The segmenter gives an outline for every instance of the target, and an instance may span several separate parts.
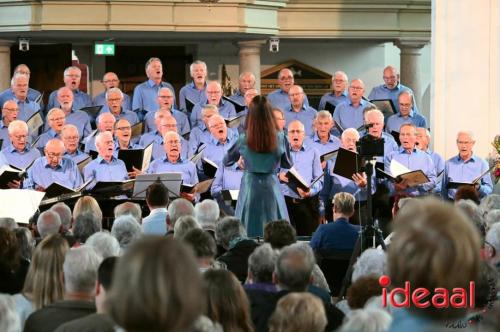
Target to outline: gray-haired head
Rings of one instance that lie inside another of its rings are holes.
[[[388,330],[391,324],[392,320],[392,316],[386,311],[382,309],[368,308],[366,309],[359,309],[351,311],[345,320],[339,332],[364,331],[379,332]]]
[[[206,199],[201,202],[197,204],[194,209],[195,211],[195,217],[196,219],[203,229],[209,229],[214,230],[217,221],[219,217],[220,212],[218,204],[214,200]]]
[[[18,313],[16,307],[16,301],[13,297],[8,294],[0,294],[0,331],[7,332],[16,332],[21,331],[20,328],[21,325]]]
[[[496,254],[496,258],[495,256],[496,261],[500,261],[500,223],[494,223],[490,228],[487,233],[485,238],[486,242],[490,244],[495,250]]]
[[[483,213],[487,213],[491,210],[500,209],[500,195],[498,194],[490,194],[482,199],[479,205]]]
[[[225,217],[219,221],[216,226],[215,233],[216,241],[222,246],[226,249],[228,249],[232,240],[239,238],[246,237],[246,232],[241,222],[238,218],[232,217]]]
[[[117,239],[119,243],[121,248],[125,248],[131,244],[135,240],[140,238],[142,234],[142,230],[139,224],[135,219],[135,218],[129,215],[125,215],[119,217],[115,220],[111,229],[111,234]]]
[[[500,222],[500,209],[494,209],[496,210],[491,210],[487,213],[484,216],[484,221],[487,228],[489,229],[493,224],[498,223]]]
[[[80,76],[81,76],[81,69],[79,67],[75,66],[71,66],[67,67],[64,71],[63,75],[66,76],[68,75],[70,70],[73,70],[78,71]]]
[[[205,62],[200,60],[197,60],[192,63],[191,62],[190,69],[190,75],[193,76],[194,76],[194,69],[196,65],[202,65],[204,68],[206,74],[207,72],[207,66]]]
[[[267,282],[272,282],[272,275],[274,271],[278,255],[276,250],[272,249],[271,245],[268,243],[264,243],[255,249],[248,259],[248,270],[251,275],[252,279],[254,283]]]
[[[482,216],[482,211],[476,203],[469,199],[461,200],[454,203],[466,216],[468,221],[471,222],[478,231],[478,233],[483,240],[485,236],[486,228],[484,220]]]
[[[71,227],[72,217],[72,212],[68,205],[67,205],[63,202],[59,202],[52,206],[50,210],[58,214],[60,218],[62,230],[63,233],[67,232]]]
[[[326,119],[330,121],[333,121],[333,118],[330,112],[326,110],[321,110],[316,113],[315,121]]]
[[[185,216],[195,216],[194,208],[191,202],[183,198],[177,198],[170,203],[168,207],[168,218],[170,227],[174,227],[176,222],[180,217]]]
[[[112,88],[108,89],[105,94],[105,98],[106,102],[109,98],[108,96],[113,93],[118,93],[122,99],[124,97],[123,93],[119,88],[115,87]]]
[[[135,219],[139,224],[142,218],[142,211],[140,205],[136,203],[130,202],[124,202],[124,203],[117,205],[114,210],[114,215],[115,219],[121,216],[125,215],[129,215],[135,218]]]
[[[81,246],[80,247],[71,249],[66,254],[63,266],[64,280],[65,292],[79,292],[93,295],[97,276],[97,270],[102,259],[91,246]]]
[[[39,216],[37,220],[37,229],[42,239],[50,235],[59,233],[61,226],[61,221],[58,213],[50,210],[42,212]]]
[[[73,232],[74,237],[83,243],[93,234],[102,230],[101,222],[97,216],[93,213],[89,212],[84,213],[80,214],[76,217],[74,221]]]
[[[15,234],[19,244],[21,255],[21,257],[28,261],[30,261],[32,256],[32,251],[33,253],[35,243],[34,243],[32,234],[30,230],[28,228],[24,227],[20,227],[15,229],[14,230]]]
[[[108,257],[116,256],[120,256],[120,245],[117,239],[108,232],[106,231],[101,231],[96,233],[95,233],[89,237],[85,243],[87,245],[93,247],[96,252],[104,259]]]
[[[0,228],[6,228],[10,230],[13,230],[17,228],[18,226],[14,219],[10,217],[0,217]]]
[[[11,86],[15,85],[16,81],[21,78],[26,79],[28,82],[30,77],[30,76],[26,74],[22,73],[16,73],[12,76],[11,81]]]
[[[294,244],[284,247],[278,257],[275,268],[275,272],[278,284],[281,288],[293,291],[305,291],[305,290],[310,282],[314,266],[316,262],[312,249],[307,243],[294,243]]]
[[[185,215],[178,218],[175,223],[174,230],[174,238],[179,239],[183,239],[183,238],[190,230],[198,228],[201,229],[201,227],[194,217],[190,215]]]
[[[21,120],[15,120],[11,122],[8,127],[8,133],[10,134],[14,134],[17,132],[28,133],[28,128],[27,123]]]
[[[387,259],[386,253],[384,251],[370,248],[364,251],[358,258],[356,262],[353,267],[352,280],[352,284],[359,279],[359,278],[372,275],[378,277],[386,273]]]

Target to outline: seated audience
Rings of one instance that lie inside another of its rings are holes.
[[[85,244],[92,247],[104,260],[109,257],[118,256],[120,255],[120,245],[117,239],[108,232],[106,231],[101,231],[93,234],[86,240]]]
[[[182,240],[183,238],[190,230],[195,229],[201,229],[201,227],[194,217],[189,215],[185,215],[177,219],[175,224],[174,229],[173,237],[176,239]]]
[[[461,200],[469,200],[473,201],[476,205],[480,205],[480,200],[479,195],[475,188],[474,188],[470,186],[461,186],[456,190],[454,201],[457,202]]]
[[[50,235],[59,233],[61,228],[61,221],[59,215],[55,212],[49,210],[41,213],[38,217],[36,227],[39,234],[42,239]]]
[[[217,220],[218,222],[220,212],[218,204],[214,200],[206,199],[201,202],[197,203],[194,208],[195,212],[195,217],[198,222],[204,231],[208,231],[212,234],[214,234],[216,226]]]
[[[73,235],[76,241],[74,246],[78,246],[81,244],[85,243],[88,238],[95,233],[102,231],[102,224],[94,213],[90,212],[85,212],[87,213],[80,214],[76,217],[74,223],[72,231],[73,231]]]
[[[7,217],[0,217],[0,228],[5,228],[10,230],[14,230],[19,227],[17,225],[17,224],[13,218]]]
[[[29,228],[24,227],[20,227],[15,229],[14,228],[14,232],[18,241],[18,244],[20,248],[20,254],[22,259],[26,260],[31,262],[32,254],[35,247],[35,242],[33,236]]]
[[[20,292],[23,286],[29,266],[29,261],[22,259],[20,252],[20,247],[14,231],[6,228],[0,228],[0,293],[14,294]]]
[[[290,225],[288,221],[284,220],[279,220],[275,221],[272,221],[266,224],[264,228],[264,242],[270,244],[273,249],[280,249],[288,245],[292,244],[296,242],[296,232],[294,228]]]
[[[145,217],[142,222],[142,229],[145,234],[165,235],[167,232],[167,208],[169,200],[168,194],[169,196],[168,190],[163,183],[159,182],[150,185],[146,191],[146,203],[150,211],[149,216]]]
[[[94,304],[95,288],[98,267],[100,263],[101,259],[91,247],[82,246],[67,251],[63,266],[64,290],[64,300],[58,301],[45,306],[33,312],[28,318],[26,322],[24,331],[28,332],[33,331],[53,331],[63,324],[70,321],[95,313],[96,309]]]
[[[231,217],[226,217],[217,223],[215,231],[215,236],[216,240],[227,252],[216,259],[226,264],[229,271],[233,272],[242,284],[246,279],[248,267],[248,258],[250,255],[258,245],[256,242],[246,237],[246,233],[243,225],[238,218]]]
[[[72,212],[68,205],[67,206],[64,202],[60,202],[55,204],[50,208],[50,211],[52,211],[58,214],[60,218],[61,223],[61,227],[60,232],[63,235],[70,235],[71,233],[70,228],[71,230],[72,218]]]
[[[347,291],[347,302],[351,310],[358,309],[362,309],[367,301],[371,298],[382,294],[382,289],[379,283],[379,277],[371,275],[373,276],[365,276],[358,279],[351,285]]]
[[[457,207],[465,214],[467,221],[471,222],[471,223],[477,231],[481,238],[482,241],[486,235],[486,227],[482,216],[481,211],[477,205],[473,201],[469,200],[461,200],[457,202],[456,201],[455,206]]]
[[[269,320],[269,332],[294,332],[298,331],[319,332],[323,332],[327,324],[327,320],[324,307],[320,299],[308,293],[290,293],[279,300],[275,310]]]
[[[142,217],[142,213],[141,206],[137,203],[129,202],[125,202],[118,205],[114,208],[114,217],[115,219],[123,215],[130,215],[135,218],[138,223],[141,223]]]
[[[84,196],[79,198],[75,204],[73,210],[73,220],[75,220],[78,215],[86,213],[91,213],[95,215],[98,222],[102,224],[103,215],[101,210],[97,201],[94,197],[90,196]]]
[[[386,332],[392,321],[392,317],[386,311],[379,309],[369,308],[367,309],[360,309],[352,311],[346,318],[339,332],[350,332],[354,331],[361,332]]]
[[[188,245],[192,248],[196,258],[200,272],[204,272],[211,268],[215,268],[219,267],[215,264],[215,258],[217,251],[216,244],[214,238],[210,234],[203,230],[198,228],[195,228],[190,230],[182,237],[182,241]]]
[[[387,257],[385,252],[377,249],[369,248],[362,253],[358,258],[353,266],[353,271],[351,279],[353,283],[362,277],[369,276],[374,276],[378,278],[382,275],[387,273],[386,269],[387,263]]]
[[[167,234],[173,233],[176,221],[181,217],[186,215],[193,216],[195,215],[194,210],[192,203],[185,199],[181,198],[177,198],[170,203],[167,210],[168,210],[167,219],[168,230]]]
[[[234,274],[226,270],[208,270],[203,275],[207,291],[207,316],[214,321],[222,325],[224,331],[231,331],[252,332],[254,331],[250,317],[249,307],[249,303],[242,286],[238,281]]]
[[[132,216],[128,215],[123,215],[114,220],[113,225],[111,229],[111,235],[115,237],[118,241],[121,249],[123,250],[129,246],[132,243],[141,237],[143,233],[140,224]]]
[[[500,209],[496,209],[488,212],[488,213],[483,216],[486,229],[487,230],[494,224],[500,222]]]
[[[205,304],[199,300],[205,296],[201,281],[201,276],[197,268],[195,259],[190,251],[182,244],[172,239],[161,237],[145,237],[133,244],[123,257],[118,260],[117,265],[114,271],[113,284],[108,295],[109,313],[115,323],[126,331],[151,331],[174,332],[187,330],[202,313]]]

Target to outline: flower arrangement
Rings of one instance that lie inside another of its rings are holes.
[[[500,177],[500,135],[497,135],[492,143],[492,145],[495,149],[496,152],[493,161],[495,165],[492,172],[495,184],[499,181]]]

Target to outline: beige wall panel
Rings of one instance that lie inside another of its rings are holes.
[[[105,4],[89,4],[81,3],[76,6],[69,4],[63,4],[51,3],[49,4],[44,4],[42,8],[41,22],[40,22],[44,29],[62,29],[75,30],[80,29],[91,30],[104,29],[108,18],[107,7]]]

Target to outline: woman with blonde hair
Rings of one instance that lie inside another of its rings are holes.
[[[63,266],[65,255],[69,248],[67,241],[60,234],[54,234],[43,239],[35,249],[29,269],[27,274],[22,293],[14,295],[16,302],[16,306],[22,326],[24,326],[25,321],[32,312],[56,301],[63,299],[64,286],[62,277],[63,273]]]
[[[103,216],[102,211],[96,199],[91,196],[84,196],[79,198],[75,204],[73,211],[73,220],[76,220],[77,216],[87,213],[91,213],[95,215],[100,223],[101,225]]]

